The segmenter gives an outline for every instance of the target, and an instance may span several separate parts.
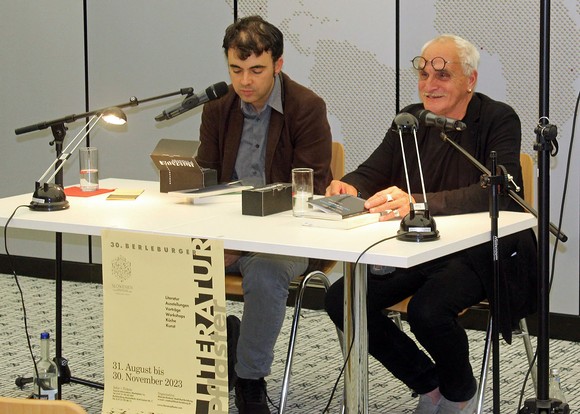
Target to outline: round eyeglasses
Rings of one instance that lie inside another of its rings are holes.
[[[423,70],[426,66],[428,61],[430,62],[433,69],[437,71],[441,71],[445,69],[446,65],[449,63],[460,63],[456,62],[447,61],[442,57],[435,57],[429,61],[422,56],[416,56],[411,60],[414,69],[419,70]]]

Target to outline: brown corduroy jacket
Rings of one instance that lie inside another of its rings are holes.
[[[290,79],[286,74],[281,73],[283,114],[273,110],[271,116],[267,141],[265,167],[266,184],[277,182],[291,183],[291,169],[299,167],[309,167],[314,169],[314,193],[323,195],[332,178],[330,167],[332,149],[332,138],[327,116],[325,102],[311,90]],[[240,99],[230,84],[228,93],[220,99],[209,102],[204,105],[200,130],[200,144],[196,158],[201,167],[217,169],[219,182],[227,182],[232,179],[243,127],[243,116],[240,105]]]

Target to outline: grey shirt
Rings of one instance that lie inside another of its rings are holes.
[[[281,79],[277,76],[275,80],[273,89],[263,109],[258,113],[251,104],[241,101],[241,107],[244,118],[242,134],[235,165],[233,181],[242,180],[245,185],[252,185],[256,187],[265,185],[265,159],[266,145],[271,113],[273,109],[283,114],[281,87]]]

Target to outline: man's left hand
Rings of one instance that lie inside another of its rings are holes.
[[[378,192],[368,199],[365,203],[365,207],[372,213],[382,213],[378,221],[385,221],[393,219],[399,219],[410,213],[410,203],[415,203],[414,198],[401,189],[395,186],[393,186]]]

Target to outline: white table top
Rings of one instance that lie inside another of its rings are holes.
[[[159,182],[118,179],[105,179],[100,182],[101,188],[145,189],[136,200],[107,200],[108,193],[90,197],[68,197],[70,208],[62,211],[44,212],[20,208],[8,227],[98,236],[103,229],[113,229],[180,236],[204,237],[224,240],[224,248],[249,251],[291,255],[351,262],[355,262],[364,249],[381,239],[395,235],[399,227],[398,221],[377,223],[349,230],[308,227],[303,225],[303,219],[293,217],[290,211],[263,217],[241,215],[241,198],[239,194],[218,196],[197,200],[193,204],[175,195],[159,193]],[[375,246],[360,259],[360,263],[380,264],[398,267],[410,267],[490,240],[491,221],[487,212],[453,216],[436,216],[435,220],[440,234],[440,240],[425,242],[407,242],[394,239]],[[531,214],[501,211],[499,217],[499,237],[535,226],[537,221]],[[32,193],[0,199],[0,224],[4,225],[17,206],[30,203]]]

